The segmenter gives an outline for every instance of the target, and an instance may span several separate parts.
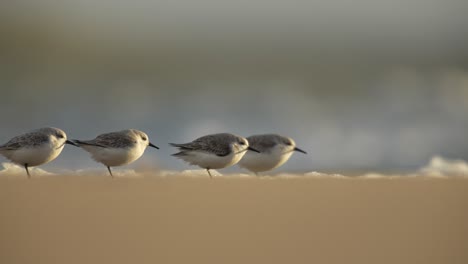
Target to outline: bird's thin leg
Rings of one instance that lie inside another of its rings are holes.
[[[31,178],[31,176],[29,172],[28,166],[27,162],[25,165],[24,163],[24,167],[27,173],[28,178]]]
[[[110,166],[107,166],[109,172],[112,178],[114,178],[114,177],[111,170]]]
[[[211,180],[212,178],[212,176],[210,172],[210,169],[206,169],[210,177]]]

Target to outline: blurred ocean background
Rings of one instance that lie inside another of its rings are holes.
[[[70,138],[90,139],[101,133],[130,128],[142,129],[161,150],[148,149],[143,158],[129,168],[141,166],[177,170],[193,168],[170,156],[174,151],[167,142],[187,142],[209,133],[230,132],[245,136],[263,133],[278,133],[291,136],[308,155],[294,155],[289,162],[276,171],[410,171],[423,167],[435,154],[450,159],[468,160],[468,15],[468,2],[463,0],[325,1],[129,1],[96,0],[92,1],[25,1],[1,1],[0,11],[0,142],[4,143],[17,134],[44,126],[54,126],[64,129]],[[101,168],[83,150],[67,147],[58,159],[42,168],[47,169],[64,169]]]

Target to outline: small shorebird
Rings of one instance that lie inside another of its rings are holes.
[[[125,165],[133,162],[142,156],[147,146],[159,149],[159,148],[150,142],[148,137],[144,132],[134,129],[129,129],[116,132],[102,134],[91,140],[70,140],[75,144],[90,153],[93,159],[98,162],[104,164],[107,168],[111,176],[113,177],[111,167]]]
[[[181,144],[170,143],[170,145],[178,148],[179,152],[172,155],[185,161],[192,165],[196,165],[207,170],[207,171],[211,179],[212,176],[209,169],[219,169],[231,166],[237,163],[244,155],[249,150],[259,152],[255,149],[250,147],[248,141],[242,137],[227,133],[222,133],[218,134],[214,134],[201,137],[189,143]]]
[[[294,151],[296,151],[307,154],[305,151],[297,147],[295,141],[291,138],[273,134],[266,134],[262,135],[254,135],[247,138],[251,146],[261,152],[258,153],[252,152],[247,152],[239,162],[238,165],[255,173],[272,170],[284,164],[291,156]]]
[[[51,127],[45,127],[17,136],[13,138],[5,144],[0,146],[0,154],[1,154],[14,163],[24,167],[29,178],[31,177],[28,167],[31,167],[41,165],[51,161],[58,157],[63,149],[65,144],[75,144],[68,140],[65,132],[60,129]]]

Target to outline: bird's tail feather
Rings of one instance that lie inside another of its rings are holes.
[[[180,157],[187,156],[187,153],[186,153],[182,151],[177,153],[170,155],[176,157]]]
[[[70,140],[70,141],[76,144],[76,146],[86,145],[91,146],[103,147],[105,148],[106,146],[95,143],[79,140],[74,139]]]
[[[170,143],[168,144],[174,147],[180,148],[182,150],[190,150],[193,148],[188,147],[187,144],[182,144]]]

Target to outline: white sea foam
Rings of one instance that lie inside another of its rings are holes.
[[[313,171],[314,172],[309,172],[304,175],[308,177],[322,178],[326,177],[339,178],[344,178],[348,177],[341,174],[329,174]]]
[[[0,176],[21,176],[21,177],[26,175],[23,167],[10,162],[3,162],[5,163],[1,163],[0,170]],[[29,168],[30,172],[34,174],[34,177],[39,176],[50,176],[55,175],[55,174],[36,167],[33,167]]]
[[[439,156],[434,156],[431,160],[428,165],[425,166],[419,170],[419,174],[430,177],[468,177],[468,162],[461,160],[451,160],[445,159]]]
[[[462,160],[452,160],[443,158],[439,156],[435,156],[430,160],[428,164],[416,171],[411,173],[397,174],[386,174],[375,172],[370,172],[357,176],[352,176],[340,174],[328,173],[324,173],[315,171],[304,173],[282,173],[274,175],[266,175],[256,176],[252,174],[239,173],[223,174],[215,170],[211,170],[213,177],[236,177],[258,179],[294,179],[309,178],[324,179],[328,178],[339,179],[388,179],[411,178],[421,177],[434,178],[468,178],[468,163]],[[177,171],[173,170],[147,171],[140,171],[129,169],[120,169],[115,171],[115,177],[152,177],[153,174],[156,177],[186,177],[207,178],[206,170],[201,169],[195,170],[189,170]],[[69,170],[62,170],[58,172],[51,172],[35,167],[31,169],[35,176],[58,176],[62,175],[75,176],[84,176],[88,175],[105,176],[107,172],[97,169],[82,169],[73,171]],[[24,168],[9,162],[5,162],[0,164],[0,176],[24,176]]]
[[[193,170],[173,171],[165,171],[161,174],[164,176],[179,176],[198,177],[205,177],[203,178],[209,177],[206,170],[202,169],[197,169]],[[214,177],[217,177],[224,176],[216,170],[210,170],[211,175]]]

